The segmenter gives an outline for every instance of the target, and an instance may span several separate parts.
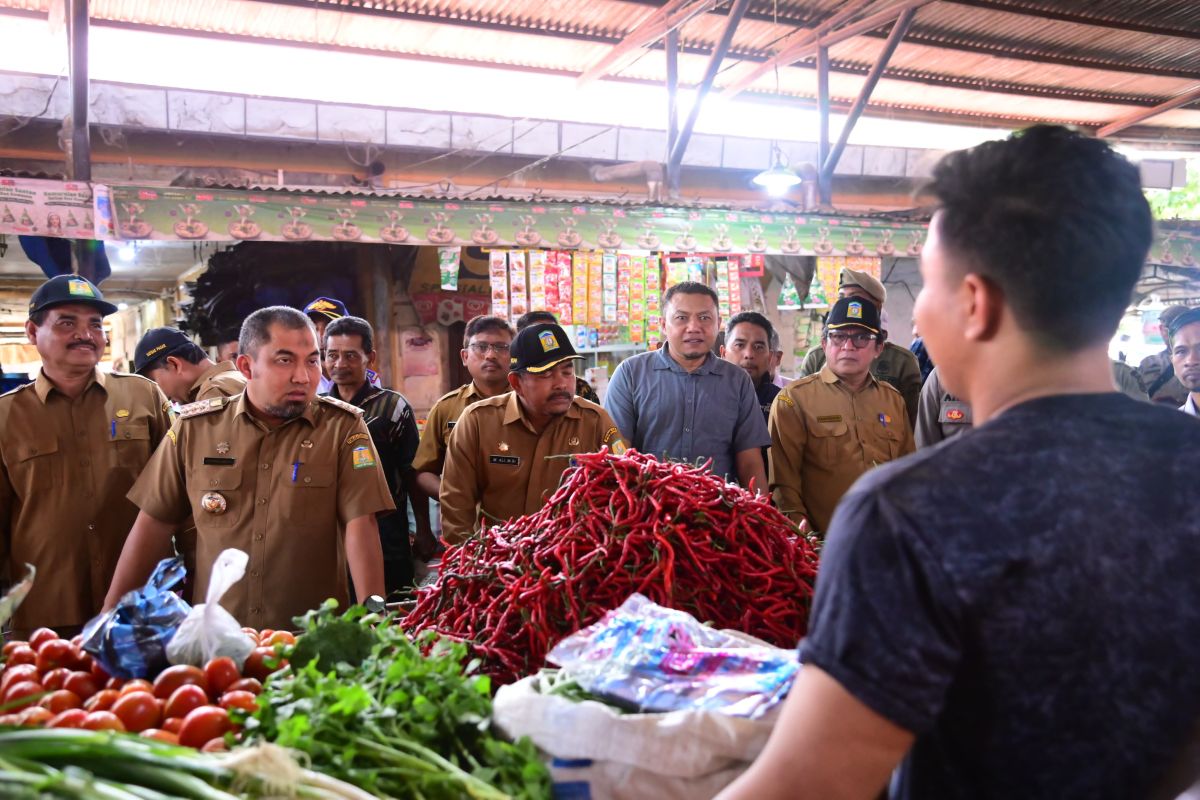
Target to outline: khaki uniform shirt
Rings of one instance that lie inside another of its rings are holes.
[[[923,379],[919,363],[915,355],[911,351],[886,341],[881,355],[871,364],[871,373],[874,377],[891,385],[899,391],[903,398],[911,425],[915,425]],[[807,354],[798,377],[803,377],[817,374],[826,364],[826,355],[822,346],[817,346]]]
[[[442,396],[429,411],[412,466],[415,471],[441,474],[444,468],[447,444],[451,433],[463,411],[468,406],[484,398],[473,381],[457,389]]]
[[[189,394],[191,402],[208,399],[212,397],[230,397],[245,391],[246,379],[231,362],[221,362],[214,364],[202,373],[190,389]]]
[[[463,541],[483,525],[537,512],[547,496],[556,488],[571,459],[559,456],[598,451],[603,445],[620,454],[626,447],[614,422],[602,407],[577,397],[565,414],[556,418],[539,434],[531,427],[515,392],[474,403],[464,411],[450,438],[440,492],[443,521],[443,539],[452,545]]]
[[[338,527],[356,518],[395,508],[360,410],[333,398],[317,397],[301,416],[272,429],[251,414],[244,394],[231,398],[220,397],[187,406],[128,497],[153,519],[176,524],[193,514],[197,532],[196,600],[204,598],[213,562],[224,549],[235,547],[250,554],[245,577],[230,589],[221,602],[243,625],[260,628],[293,628],[292,618],[332,597],[347,602],[346,558]]]
[[[35,586],[14,616],[14,630],[23,633],[44,625],[60,630],[81,626],[100,611],[124,543],[138,510],[125,497],[171,425],[168,401],[156,385],[141,376],[96,371],[93,380],[74,400],[57,390],[43,372],[33,382],[0,396],[0,525],[12,581],[24,576],[26,562],[38,568]]]
[[[1177,407],[1187,400],[1189,393],[1174,374],[1169,351],[1165,350],[1143,359],[1137,370],[1137,374],[1144,391],[1149,392],[1153,387],[1155,391],[1150,399],[1154,402]],[[1171,377],[1163,382],[1159,380],[1167,369],[1171,369]]]
[[[769,422],[772,443],[769,455],[771,488],[776,505],[796,523],[806,517],[815,531],[825,533],[838,501],[856,479],[872,467],[915,451],[915,446],[903,400],[893,387],[871,377],[865,388],[853,394],[826,365],[818,374],[795,380],[779,393],[773,405]]]

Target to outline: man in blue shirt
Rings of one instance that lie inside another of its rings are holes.
[[[1177,797],[1200,772],[1193,750],[1200,724],[1200,532],[1196,510],[1196,476],[1200,474],[1200,422],[1116,392],[1107,348],[1129,304],[1152,240],[1152,220],[1137,169],[1102,141],[1058,126],[1038,126],[945,157],[934,171],[930,193],[939,202],[919,264],[924,284],[913,311],[945,387],[972,407],[975,428],[970,434],[869,471],[843,496],[828,528],[807,636],[800,645],[801,669],[760,758],[720,799],[829,798],[872,800],[889,784],[892,799],[933,798],[1090,800]]]
[[[752,381],[745,370],[717,357],[713,352],[719,326],[718,296],[711,288],[697,282],[684,282],[669,288],[663,297],[663,327],[666,343],[661,349],[632,357],[619,365],[608,385],[604,406],[618,426],[625,440],[638,450],[662,458],[691,462],[712,459],[712,472],[764,493],[768,484],[760,449],[771,442]]]

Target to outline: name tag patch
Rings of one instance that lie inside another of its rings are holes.
[[[211,465],[232,466],[236,464],[236,459],[231,457],[203,457],[203,465]]]
[[[843,421],[842,415],[839,414],[835,415],[826,415],[817,417],[817,421],[820,423],[834,423]]]
[[[493,455],[489,456],[489,463],[498,465],[518,467],[521,460],[518,456]]]

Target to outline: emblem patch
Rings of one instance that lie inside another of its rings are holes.
[[[226,441],[222,441],[217,444],[215,448],[218,454],[223,455],[227,454],[230,450],[230,444]]]
[[[169,438],[173,445],[177,445],[177,439],[175,431],[173,429],[167,431],[167,437]]]
[[[962,410],[955,408],[947,410],[946,416],[948,420],[956,422],[963,420],[966,416]]]
[[[613,455],[623,455],[627,449],[623,441],[618,439],[611,444],[610,451]]]
[[[559,348],[559,344],[553,331],[546,330],[542,332],[538,337],[544,352],[551,352]]]
[[[376,466],[376,461],[370,448],[365,445],[361,445],[352,449],[352,464],[354,469],[359,469],[370,468]]]
[[[578,437],[571,437],[568,441],[568,446],[574,447],[579,445],[580,441]]]
[[[130,411],[127,409],[118,409],[115,413],[115,417],[122,419],[126,418],[130,416]]]
[[[861,303],[857,302],[853,302],[847,305],[847,318],[856,319],[863,319],[863,308]]]
[[[498,449],[501,452],[508,452],[510,448],[506,442],[501,441],[498,445]]]
[[[70,294],[74,296],[95,297],[95,293],[89,283],[80,279],[73,279],[68,281],[68,290]]]
[[[200,502],[200,506],[203,511],[216,515],[222,515],[227,509],[227,500],[219,492],[208,492],[203,495]]]
[[[309,440],[303,440],[300,444],[301,448],[306,449],[311,449],[313,446],[313,442]],[[347,444],[351,441],[353,441],[353,438],[347,442]]]

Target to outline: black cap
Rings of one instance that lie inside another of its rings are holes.
[[[565,360],[582,358],[575,351],[563,329],[558,324],[542,323],[529,326],[518,333],[511,346],[510,371],[544,372]]]
[[[137,345],[134,358],[134,373],[143,374],[144,369],[152,362],[175,353],[186,346],[195,344],[182,331],[171,327],[160,327],[151,329],[145,333]]]
[[[67,274],[53,277],[45,282],[33,293],[29,306],[29,315],[59,305],[76,303],[90,305],[98,308],[105,317],[117,312],[117,307],[105,301],[98,287],[90,281],[78,275]]]
[[[826,325],[829,329],[834,330],[852,326],[860,327],[876,334],[881,332],[880,310],[871,302],[858,297],[846,297],[838,300],[828,315]]]
[[[327,318],[331,321],[350,315],[344,303],[336,299],[325,297],[318,297],[305,306],[302,312],[309,316],[319,315]]]
[[[1179,314],[1172,319],[1169,326],[1169,335],[1172,339],[1184,326],[1195,323],[1200,322],[1200,307],[1195,307],[1187,310]]]

